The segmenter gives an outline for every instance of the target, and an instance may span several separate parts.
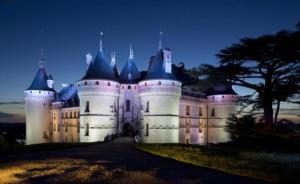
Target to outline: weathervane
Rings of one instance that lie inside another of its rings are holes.
[[[130,42],[130,54],[129,59],[133,59],[134,58],[133,47],[132,49],[132,44]]]
[[[162,38],[163,32],[161,30],[160,32],[159,45],[159,50],[162,49]]]
[[[102,40],[103,32],[100,32],[100,52],[104,51],[103,50],[103,47],[102,49],[103,45]]]
[[[40,52],[40,60],[39,64],[40,68],[44,68],[44,63],[45,65],[44,61],[45,63],[43,50],[41,47]]]

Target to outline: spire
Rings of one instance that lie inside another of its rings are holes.
[[[45,66],[45,61],[44,56],[43,49],[40,49],[40,57],[39,66],[40,68],[44,68]]]
[[[100,32],[100,41],[99,46],[100,44],[99,48],[100,46],[100,52],[104,51],[103,50],[103,44],[102,40],[103,32]]]
[[[114,50],[112,53],[111,51],[111,66],[114,66],[116,63],[116,55]]]
[[[159,50],[162,49],[162,38],[163,32],[161,30],[160,32],[159,45]]]
[[[131,42],[130,44],[130,54],[129,59],[133,59],[134,58],[134,54]]]

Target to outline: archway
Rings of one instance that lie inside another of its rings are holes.
[[[128,137],[133,137],[134,135],[134,129],[131,123],[125,123],[123,126],[123,136]]]

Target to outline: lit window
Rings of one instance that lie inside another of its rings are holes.
[[[188,104],[186,107],[186,115],[189,116],[190,114],[190,106]]]

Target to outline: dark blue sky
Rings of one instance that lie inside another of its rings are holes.
[[[56,84],[56,89],[60,89],[61,83],[72,83],[81,78],[85,70],[85,54],[89,51],[94,56],[99,48],[99,32],[104,31],[104,51],[108,59],[111,51],[115,50],[117,54],[117,63],[120,71],[128,57],[129,42],[133,43],[135,59],[139,69],[145,69],[150,56],[156,53],[158,46],[159,30],[164,31],[163,45],[169,47],[173,50],[173,63],[184,62],[187,67],[197,66],[203,63],[217,64],[215,55],[219,50],[236,42],[242,37],[251,37],[274,32],[283,29],[293,29],[296,23],[300,21],[300,1],[252,0],[197,1],[187,0],[178,1],[172,0],[144,0],[130,1],[120,0],[94,1],[90,0],[78,1],[73,0],[29,1],[1,0],[0,5],[0,81],[1,85],[0,92],[0,102],[6,101],[24,101],[23,92],[30,84],[37,70],[40,53],[40,48],[43,48],[46,61],[46,66],[48,73],[52,73]],[[240,93],[246,93],[242,89]]]

